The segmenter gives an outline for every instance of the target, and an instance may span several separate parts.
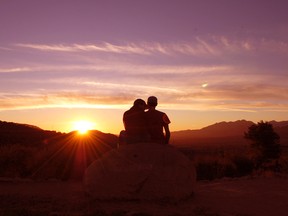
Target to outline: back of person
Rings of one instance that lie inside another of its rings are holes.
[[[144,100],[143,102],[139,99],[137,99],[134,103],[133,107],[132,107],[127,111],[124,113],[123,118],[124,125],[127,136],[127,143],[135,143],[148,141],[148,133],[146,117],[144,111],[146,104]]]
[[[147,103],[149,107],[149,110],[145,113],[148,126],[148,129],[150,137],[151,142],[154,142],[163,144],[167,144],[169,143],[170,135],[169,126],[170,121],[167,115],[163,112],[156,110],[155,108],[157,105],[157,98],[154,96],[152,96],[148,98],[148,102]],[[165,129],[165,135],[164,133],[163,129],[164,131]]]
[[[158,142],[162,143],[164,142],[163,123],[162,116],[163,118],[164,113],[157,110],[150,110],[146,112],[146,117],[148,125],[148,129],[150,136],[151,141],[154,142]]]
[[[127,133],[128,133],[131,135],[135,135],[143,133],[146,129],[145,113],[137,110],[131,109],[124,113],[125,125]]]

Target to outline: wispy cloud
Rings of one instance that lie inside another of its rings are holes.
[[[267,50],[265,51],[284,52],[288,53],[287,49],[288,45],[286,42],[282,41],[269,40],[264,38],[259,40],[245,39],[239,40],[233,39],[223,36],[212,36],[209,38],[204,38],[196,37],[193,41],[187,42],[164,43],[154,42],[141,42],[137,43],[129,42],[125,44],[119,45],[106,42],[96,44],[16,44],[16,46],[25,48],[34,49],[42,51],[59,52],[100,52],[120,54],[128,54],[151,55],[155,54],[170,55],[175,55],[179,54],[197,56],[218,56],[227,53],[243,53]]]
[[[99,63],[97,61],[93,64],[87,64],[83,63],[79,64],[71,64],[53,65],[53,63],[49,64],[41,64],[33,63],[33,65],[28,67],[18,67],[4,68],[0,68],[0,73],[6,73],[29,72],[50,73],[55,72],[59,72],[56,74],[70,76],[69,72],[107,72],[112,72],[115,74],[130,74],[139,75],[143,74],[147,75],[160,74],[173,74],[177,75],[186,74],[202,74],[217,73],[215,74],[223,73],[227,73],[232,71],[233,67],[226,65],[163,65],[152,65],[139,63],[119,62],[111,62],[107,61],[103,61]],[[85,74],[78,74],[82,77],[89,76],[87,73]]]
[[[149,50],[145,50],[145,48],[134,44],[133,43],[128,45],[116,45],[109,43],[104,42],[106,43],[100,44],[74,44],[68,45],[58,44],[54,45],[36,44],[17,44],[17,46],[39,50],[44,51],[68,52],[107,52],[111,53],[128,54],[141,54],[145,55],[150,54]]]
[[[4,92],[0,93],[0,110],[36,108],[64,107],[68,108],[70,107],[99,108],[103,107],[110,108],[130,106],[132,101],[137,97],[146,98],[152,94],[161,95],[161,106],[164,107],[174,109],[199,110],[229,110],[240,111],[238,110],[253,112],[258,109],[281,110],[288,108],[288,97],[286,93],[285,87],[281,87],[273,85],[269,85],[246,83],[248,84],[232,82],[228,84],[222,83],[214,84],[205,83],[205,88],[201,85],[183,86],[178,82],[172,87],[168,87],[164,84],[159,84],[151,83],[150,85],[128,84],[123,84],[115,82],[77,81],[72,79],[67,81],[74,85],[77,83],[78,87],[73,87],[69,89],[57,89],[51,90],[44,89],[30,90],[22,93]],[[61,82],[59,80],[54,81]]]
[[[24,72],[31,71],[31,68],[25,67],[18,67],[14,68],[0,68],[0,73],[9,73]]]
[[[127,84],[111,83],[95,82],[87,81],[89,82],[84,82],[80,84],[82,84],[90,86],[97,86],[103,88],[103,87],[105,88],[120,89],[129,89],[129,91],[134,89],[135,90],[139,89],[153,91],[157,91],[169,93],[179,93],[183,92],[183,91],[173,88],[162,87],[158,86],[137,85]]]
[[[6,83],[4,78],[0,81],[3,82],[2,94],[0,98],[1,109],[11,109],[33,107],[91,107],[118,106],[131,103],[134,97],[147,97],[152,94],[160,95],[163,100],[163,105],[169,107],[172,103],[174,108],[185,109],[217,109],[244,110],[255,109],[255,107],[264,108],[263,104],[272,104],[265,107],[273,110],[272,101],[283,101],[275,104],[274,109],[286,107],[284,101],[288,101],[286,82],[288,78],[282,77],[279,82],[273,84],[273,79],[277,79],[276,75],[264,76],[250,71],[249,77],[239,73],[240,68],[220,65],[210,66],[176,65],[135,65],[128,63],[121,64],[87,65],[65,65],[61,66],[45,65],[39,65],[32,68],[13,68],[1,70],[4,72],[14,72],[29,71],[33,72],[33,77],[27,79],[23,78],[17,81],[17,76],[12,79],[16,81],[12,86],[10,77]],[[48,74],[49,78],[45,78],[46,70],[54,76]],[[25,79],[25,86],[23,83],[23,79]],[[16,92],[23,92],[20,94]]]
[[[7,110],[29,109],[48,108],[62,107],[63,108],[119,108],[123,107],[123,104],[126,104],[128,100],[126,96],[116,95],[102,95],[98,96],[91,94],[80,92],[66,92],[51,92],[27,93],[5,94],[0,94],[0,111]]]
[[[197,39],[196,43],[168,43],[164,44],[158,43],[150,43],[146,42],[138,43],[131,43],[124,45],[117,45],[105,42],[101,44],[69,44],[71,45],[57,44],[52,45],[44,44],[17,44],[17,46],[32,49],[43,51],[54,52],[100,52],[120,54],[128,54],[151,55],[155,54],[172,55],[178,54],[191,55],[203,55],[207,54],[212,55],[219,55],[219,50],[215,47],[211,45],[203,40]]]
[[[13,50],[11,48],[3,47],[0,46],[0,50],[7,51]]]
[[[0,97],[0,105],[1,109],[33,107],[64,107],[85,106],[89,107],[118,106],[129,103],[136,97],[146,97],[152,94],[161,95],[164,106],[182,109],[207,109],[252,110],[264,108],[277,110],[287,107],[286,102],[288,98],[286,93],[288,80],[286,75],[277,71],[272,74],[270,70],[265,67],[259,65],[260,63],[251,58],[258,58],[258,53],[273,52],[280,54],[285,57],[288,49],[285,42],[262,39],[258,41],[249,39],[236,40],[223,36],[213,36],[209,38],[195,38],[189,42],[175,42],[167,43],[149,42],[129,43],[118,45],[106,42],[90,44],[16,44],[17,48],[21,47],[20,52],[24,52],[28,49],[36,50],[35,54],[29,50],[29,54],[37,55],[37,60],[31,59],[22,66],[0,67],[0,73],[2,73],[0,89],[2,93]],[[266,58],[261,58],[261,64],[265,63]],[[26,72],[24,77],[21,72]]]
[[[248,39],[233,39],[226,36],[216,36],[218,37],[214,37],[214,40],[224,52],[233,53],[237,54],[238,53],[259,53],[259,56],[261,56],[262,52],[269,53],[275,53],[288,54],[288,45],[287,41],[263,38],[253,39],[246,38]]]

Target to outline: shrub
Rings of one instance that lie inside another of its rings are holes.
[[[10,177],[26,177],[30,175],[31,173],[32,168],[35,164],[34,157],[36,151],[35,148],[31,147],[24,147],[20,145],[14,145],[12,146],[2,146],[0,149],[0,174],[1,176]]]
[[[232,161],[235,165],[237,172],[236,171],[236,176],[239,177],[251,174],[253,171],[254,165],[252,160],[247,157],[238,155],[240,156],[235,156],[232,160]]]
[[[279,142],[280,138],[278,134],[274,131],[272,124],[265,122],[262,121],[252,125],[248,128],[248,131],[244,133],[244,137],[249,140],[251,141],[251,146],[254,151],[254,157],[256,164],[257,167],[261,166],[262,163],[266,163],[270,160],[278,159],[280,156],[281,151],[280,150],[280,146]]]

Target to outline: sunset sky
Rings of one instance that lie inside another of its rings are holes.
[[[130,108],[136,98],[146,99],[151,95],[157,96],[159,101],[158,109],[166,112],[172,122],[170,126],[170,130],[198,129],[220,121],[232,121],[243,119],[254,121],[288,120],[288,1],[283,0],[121,0],[0,0],[0,120],[36,125],[43,129],[70,132],[74,121],[83,120],[94,122],[94,129],[117,134],[123,129],[122,118],[123,112]]]

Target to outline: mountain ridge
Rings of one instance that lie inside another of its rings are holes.
[[[244,138],[244,134],[252,124],[257,124],[253,122],[245,120],[238,120],[234,121],[225,122],[227,121],[218,122],[214,124],[204,127],[200,129],[189,130],[184,130],[171,132],[171,136],[174,144],[177,145],[185,145],[189,146],[194,145],[203,145],[218,144],[227,145],[231,144],[240,145],[247,144],[247,140]],[[268,122],[273,125],[275,132],[279,134],[280,138],[280,144],[284,145],[288,145],[288,121],[277,121],[273,120]]]
[[[189,145],[222,144],[222,145],[229,144],[244,144],[248,141],[244,138],[244,134],[254,122],[245,120],[243,120],[217,122],[200,129],[191,130],[191,129],[175,131],[171,131],[171,144],[176,146],[185,145]],[[72,131],[68,133],[63,133],[54,131],[44,130],[36,126],[28,124],[23,124],[11,122],[0,121],[0,144],[16,144],[14,143],[23,144],[38,144],[43,142],[43,140],[60,140],[68,136],[76,131]],[[274,129],[280,136],[280,143],[284,145],[288,145],[288,121],[277,121],[273,120],[268,122],[273,125]],[[108,137],[115,142],[117,135],[95,130],[92,130],[95,136],[97,132],[97,137]]]

